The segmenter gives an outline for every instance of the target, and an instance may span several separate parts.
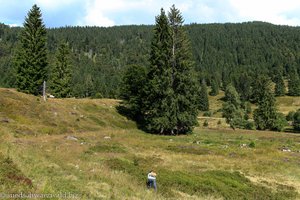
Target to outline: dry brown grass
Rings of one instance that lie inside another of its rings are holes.
[[[193,134],[173,137],[169,136],[160,136],[147,134],[137,129],[135,123],[118,114],[115,108],[119,101],[104,99],[99,100],[81,99],[51,99],[46,102],[42,102],[36,97],[19,93],[13,90],[0,89],[0,106],[0,119],[7,118],[9,122],[0,122],[0,152],[4,155],[9,156],[26,177],[30,178],[34,186],[34,193],[56,193],[65,191],[80,195],[80,199],[223,199],[216,194],[194,193],[180,186],[169,189],[167,185],[162,185],[165,178],[162,174],[168,175],[174,172],[180,172],[190,176],[192,182],[193,177],[212,170],[231,173],[237,171],[246,176],[255,184],[277,191],[280,184],[294,188],[299,192],[300,174],[299,163],[300,137],[296,134],[239,130],[235,131],[227,128],[223,119],[210,118],[208,128],[202,128],[202,122],[203,118],[199,118],[201,126],[196,128]],[[159,191],[167,191],[170,197],[162,192],[155,193],[146,189],[144,183],[147,171],[154,168],[158,173],[158,183]],[[120,165],[112,165],[109,161],[116,161],[132,169],[121,170]],[[248,144],[252,141],[256,142],[255,148],[242,148],[240,144]],[[293,152],[283,152],[279,149],[287,145]],[[75,136],[77,140],[68,139],[68,136]],[[221,125],[217,125],[219,120],[223,121]],[[142,173],[138,174],[135,170]]]

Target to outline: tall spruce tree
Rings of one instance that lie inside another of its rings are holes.
[[[197,105],[199,86],[195,76],[194,65],[190,41],[189,40],[186,32],[183,25],[184,20],[179,10],[173,4],[168,15],[171,29],[172,33],[172,57],[171,61],[172,69],[172,85],[174,93],[175,104],[176,112],[175,114],[177,123],[174,131],[177,133],[186,133],[191,131],[193,127],[197,124],[197,118],[198,112]]]
[[[238,77],[238,78],[235,83],[235,87],[237,91],[240,95],[240,97],[242,101],[246,101],[250,100],[251,94],[251,84],[252,80],[250,76],[245,72]]]
[[[199,97],[199,110],[202,111],[208,111],[209,109],[209,104],[208,93],[206,83],[204,79],[201,83],[201,87]]]
[[[284,71],[282,66],[276,63],[273,66],[273,67],[272,71],[271,71],[273,75],[271,76],[273,81],[275,84],[275,88],[274,92],[275,96],[284,96],[286,91],[283,76],[283,71]]]
[[[170,58],[172,58],[172,43],[171,45],[172,38],[171,31],[165,11],[162,8],[160,15],[156,17],[156,22],[154,30],[154,34],[151,45],[150,60],[150,67],[148,71],[145,87],[145,93],[146,91],[144,102],[145,106],[144,117],[146,125],[146,129],[151,132],[169,133],[173,130],[176,125],[176,120],[175,107],[176,105],[174,96],[174,92],[172,86],[172,77],[173,79],[172,68]]]
[[[24,28],[21,33],[20,38],[20,44],[18,48],[15,56],[16,78],[16,86],[20,91],[36,95],[40,94],[42,87],[43,81],[45,81],[47,77],[47,61],[46,38],[46,30],[42,20],[42,15],[40,9],[37,5],[34,5],[28,14],[25,20],[24,24]]]
[[[167,17],[163,9],[161,9],[161,14],[156,19],[156,24],[154,30],[154,35],[151,47],[150,61],[151,65],[147,76],[146,85],[147,98],[144,100],[145,104],[145,110],[144,112],[147,129],[152,132],[158,132],[162,134],[175,134],[186,133],[192,130],[193,126],[197,124],[197,93],[199,88],[197,84],[193,67],[192,55],[189,41],[183,26],[183,19],[179,10],[173,5]]]
[[[71,86],[72,76],[71,69],[70,52],[69,47],[67,43],[61,43],[59,47],[58,48],[56,55],[56,62],[54,66],[53,67],[51,75],[51,81],[50,85],[51,93],[56,97],[63,98],[72,96],[71,95]]]
[[[282,120],[278,113],[277,114],[275,103],[276,100],[273,93],[272,92],[271,86],[271,82],[268,77],[263,76],[259,76],[257,79],[257,87],[261,88],[259,92],[253,95],[257,95],[258,108],[254,110],[253,117],[257,128],[261,130],[270,129],[274,129],[278,130],[284,128],[282,127],[277,127],[280,120]],[[281,126],[285,124],[280,125]]]
[[[243,111],[241,108],[241,101],[238,93],[232,84],[230,84],[226,87],[225,94],[225,100],[226,102],[224,103],[222,108],[223,112],[223,117],[225,117],[226,121],[230,126],[230,127],[234,129],[238,126],[242,124],[244,112]]]
[[[215,96],[219,94],[219,86],[217,81],[216,78],[213,78],[211,84],[211,90],[209,94],[212,96]]]

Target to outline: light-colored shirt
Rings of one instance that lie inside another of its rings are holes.
[[[152,173],[148,173],[148,179],[151,180],[156,180],[156,178]]]

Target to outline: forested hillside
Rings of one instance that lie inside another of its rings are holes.
[[[271,77],[275,83],[276,79],[275,74],[280,74],[286,79],[290,79],[291,74],[296,75],[299,80],[300,68],[300,27],[278,26],[260,22],[248,22],[250,23],[232,24],[192,24],[186,26],[192,45],[196,69],[199,75],[199,81],[204,78],[209,86],[215,84],[224,89],[228,83],[233,82],[240,93],[243,89],[242,82],[247,81],[251,84],[253,78],[258,74],[265,74]],[[72,95],[78,97],[103,97],[118,98],[119,90],[124,69],[129,65],[148,66],[151,39],[153,35],[153,26],[140,26],[122,26],[105,28],[95,27],[70,27],[47,29],[48,38],[47,42],[49,54],[48,58],[49,64],[49,71],[55,60],[55,53],[61,41],[68,41],[72,54]],[[18,43],[18,36],[21,28],[12,28],[0,23],[0,87],[14,87],[13,56]]]

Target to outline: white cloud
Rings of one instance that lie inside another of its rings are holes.
[[[59,8],[67,6],[73,3],[76,3],[77,0],[35,0],[35,2],[38,6],[49,9],[53,10]],[[67,10],[67,7],[66,8]]]
[[[278,0],[243,0],[245,1],[237,0],[230,0],[231,6],[235,9],[237,14],[236,19],[239,19],[239,21],[247,21],[251,20],[251,21],[255,20],[264,21],[276,24],[295,25],[300,24],[300,19],[293,17],[292,18],[288,16],[288,13],[293,12],[297,10],[300,11],[300,1],[292,0],[284,0],[286,1]]]
[[[75,25],[108,26],[128,24],[145,24],[150,23],[154,24],[155,18],[160,12],[160,8],[164,8],[167,12],[173,3],[181,11],[186,23],[190,23],[194,22],[201,23],[228,22],[264,21],[276,24],[295,25],[300,25],[300,0],[208,0],[28,0],[24,1],[16,0],[0,0],[0,19],[8,24],[19,24],[24,20],[24,16],[34,3],[41,7],[42,12],[50,26],[55,26],[58,24]]]
[[[105,26],[103,27],[114,26],[115,24],[116,23],[112,20],[104,16],[103,13],[100,12],[95,9],[91,9],[93,10],[89,10],[89,11],[85,17],[84,16],[83,20],[78,21],[78,25],[96,26]]]
[[[107,26],[112,26],[117,24],[113,18],[119,17],[123,17],[122,16],[118,16],[118,13],[127,11],[139,9],[143,10],[147,10],[147,7],[154,1],[152,0],[143,0],[145,1],[137,0],[133,0],[129,1],[123,0],[111,0],[107,1],[93,0],[89,0],[86,5],[86,14],[83,19],[78,22],[79,25],[86,25]],[[114,15],[116,16],[111,16]]]
[[[19,24],[8,24],[9,27],[21,27],[23,25]]]
[[[143,18],[146,15],[152,17],[154,23],[155,16],[159,14],[161,6],[165,9],[169,9],[169,7],[173,4],[171,0],[167,0],[162,2],[157,0],[111,0],[107,1],[93,0],[89,0],[86,6],[86,14],[82,20],[78,21],[78,25],[87,25],[106,26],[121,25],[116,22],[121,21],[120,18],[126,18],[126,16],[121,16],[120,13],[129,13],[131,10],[133,16],[135,11],[140,11],[144,12],[144,16],[137,16]],[[177,7],[183,11],[188,10],[190,5],[185,3],[178,3]],[[135,22],[130,22],[133,24]]]

